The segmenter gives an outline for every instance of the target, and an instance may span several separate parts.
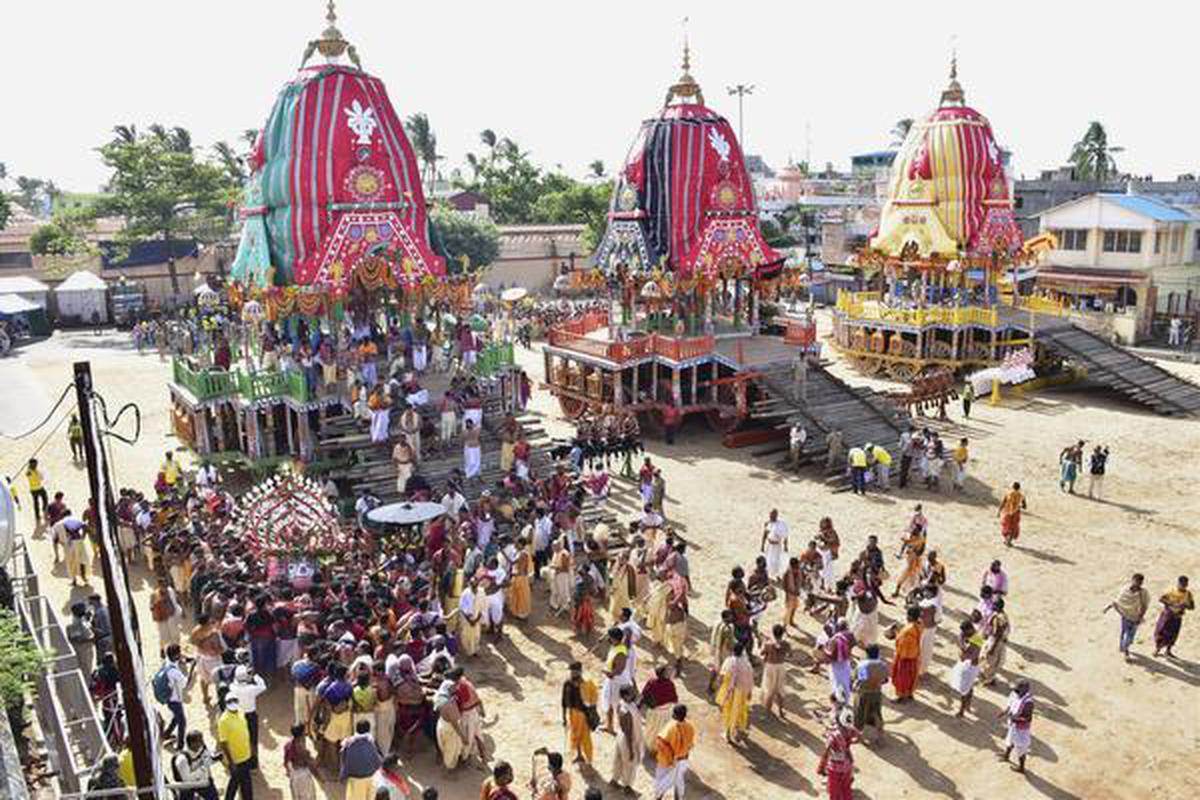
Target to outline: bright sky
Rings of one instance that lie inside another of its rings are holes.
[[[1192,87],[1200,4],[1149,0],[1114,9],[1081,2],[932,3],[743,1],[729,3],[652,0],[461,2],[340,1],[339,28],[358,48],[366,69],[382,78],[400,115],[427,112],[451,167],[479,147],[478,132],[488,127],[519,142],[539,162],[580,176],[596,157],[612,170],[621,162],[641,119],[656,111],[679,71],[682,17],[689,16],[693,69],[709,104],[737,124],[737,102],[724,89],[737,82],[756,85],[745,105],[746,149],[779,168],[791,157],[847,169],[849,155],[886,147],[896,119],[928,113],[945,84],[951,43],[956,41],[966,101],[991,118],[999,142],[1013,150],[1015,176],[1062,164],[1091,119],[1104,122],[1111,143],[1123,146],[1119,167],[1165,180],[1200,168],[1196,135],[1200,113]],[[3,12],[6,57],[0,154],[10,173],[52,178],[63,188],[92,192],[107,176],[94,150],[118,123],[183,125],[202,146],[263,124],[278,87],[297,69],[305,44],[325,26],[323,0],[205,0],[11,1]]]

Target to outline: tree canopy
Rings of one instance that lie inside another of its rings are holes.
[[[447,270],[452,273],[462,272],[486,266],[495,260],[499,253],[499,232],[495,224],[488,220],[465,214],[458,213],[443,202],[435,205],[429,217],[434,247],[447,255]]]
[[[914,120],[911,118],[901,118],[896,122],[891,131],[892,141],[893,146],[900,146],[905,140],[912,127]]]
[[[33,254],[66,256],[90,253],[95,250],[87,236],[94,228],[95,215],[93,209],[88,207],[71,207],[57,210],[52,217],[50,222],[35,229],[30,238],[30,249]]]
[[[106,192],[97,202],[96,211],[101,215],[122,217],[126,225],[114,238],[118,248],[124,250],[136,244],[149,241],[192,240],[210,242],[226,238],[231,233],[232,217],[228,211],[236,200],[240,188],[238,182],[225,165],[197,156],[188,131],[178,127],[168,130],[160,125],[152,125],[147,132],[139,132],[132,126],[117,126],[112,139],[99,148],[103,162],[113,170]],[[167,257],[173,292],[180,291],[173,257]]]
[[[12,213],[10,200],[8,195],[0,190],[0,230],[3,230],[7,225]]]
[[[584,249],[592,250],[597,247],[604,233],[607,222],[607,213],[613,188],[613,182],[583,183],[564,178],[567,183],[560,189],[544,193],[535,201],[532,213],[536,221],[557,224],[582,224],[586,226],[582,239]]]
[[[1107,133],[1101,122],[1091,121],[1082,139],[1073,145],[1069,161],[1074,167],[1076,179],[1102,182],[1117,175],[1117,166],[1112,154],[1120,152],[1122,148],[1111,146],[1108,141]]]

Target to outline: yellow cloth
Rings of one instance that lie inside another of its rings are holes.
[[[340,742],[353,734],[353,721],[351,712],[348,708],[343,711],[331,712],[329,720],[323,732],[323,736],[327,741]]]
[[[687,758],[695,741],[695,731],[690,722],[672,719],[659,731],[655,747],[656,762],[659,767],[670,767],[679,760]]]
[[[1021,491],[1013,489],[1006,494],[1001,504],[1000,509],[1001,513],[1006,514],[1012,514],[1020,511],[1024,499]]]
[[[252,754],[249,727],[248,722],[242,712],[225,711],[220,716],[217,727],[217,741],[225,745],[234,763],[239,764],[251,758]]]
[[[31,491],[36,491],[42,489],[43,487],[44,478],[39,470],[32,468],[26,468],[26,475],[29,487]]]
[[[473,624],[462,617],[460,624],[459,631],[459,638],[460,652],[466,656],[473,656],[478,653],[481,637],[481,621],[477,618]]]
[[[123,783],[127,787],[134,787],[136,784],[136,779],[133,756],[130,748],[126,747],[120,752],[119,757],[118,774]]]
[[[579,754],[590,763],[593,757],[593,745],[590,728],[585,713],[577,709],[570,709],[568,713],[568,745],[569,755]],[[580,686],[580,694],[582,701],[585,705],[595,705],[598,700],[599,692],[595,683],[588,679],[583,679]]]
[[[438,745],[442,755],[443,764],[446,769],[452,769],[457,766],[464,752],[464,744],[454,725],[439,717],[436,727],[436,734]]]
[[[865,468],[867,465],[867,456],[865,452],[862,448],[855,447],[850,450],[848,454],[848,460],[851,467],[861,467]]]
[[[523,551],[518,555],[508,590],[507,602],[510,613],[515,617],[522,620],[528,618],[532,609],[532,599],[529,574],[531,570],[531,557],[528,552]]]
[[[170,459],[164,461],[160,469],[163,472],[165,480],[168,485],[174,485],[178,479],[178,464],[174,459]]]
[[[880,446],[875,446],[871,454],[877,462],[888,467],[892,464],[892,458],[886,449]]]
[[[722,680],[716,698],[721,710],[722,727],[726,735],[730,736],[740,731],[746,731],[749,727],[749,710],[750,692],[732,687],[733,681],[733,673],[726,673]]]
[[[960,465],[965,464],[968,460],[968,451],[967,447],[959,446],[952,451],[953,460]]]

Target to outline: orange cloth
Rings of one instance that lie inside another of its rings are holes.
[[[695,731],[692,725],[686,721],[678,721],[673,719],[660,730],[655,744],[656,762],[660,767],[670,767],[680,760],[687,758],[695,742]]]
[[[909,658],[918,658],[920,653],[921,624],[913,622],[903,626],[897,634],[895,653],[896,659]]]

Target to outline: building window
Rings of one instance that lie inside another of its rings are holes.
[[[1165,241],[1166,233],[1165,231],[1159,231],[1155,233],[1153,253],[1157,254],[1161,253]]]
[[[1183,228],[1178,228],[1171,232],[1170,249],[1170,253],[1177,253],[1182,249],[1183,233]]]
[[[1058,240],[1058,249],[1064,251],[1082,251],[1087,249],[1087,237],[1088,231],[1085,229],[1060,229],[1053,232]]]
[[[1136,253],[1141,251],[1142,231],[1111,230],[1104,230],[1103,251],[1115,253]]]

